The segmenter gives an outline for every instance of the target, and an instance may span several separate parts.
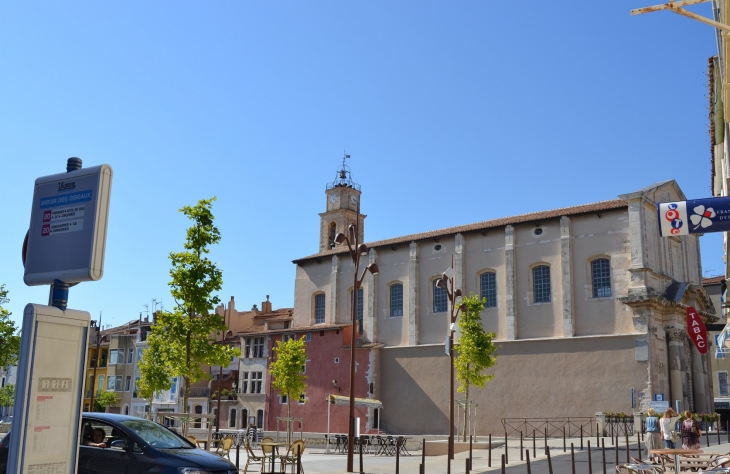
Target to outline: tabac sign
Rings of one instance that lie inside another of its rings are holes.
[[[701,354],[706,354],[708,349],[707,338],[707,330],[705,325],[697,313],[694,307],[689,306],[686,311],[687,319],[687,333],[700,353]]]
[[[703,233],[730,231],[730,197],[721,197],[664,203],[658,203],[658,216],[661,236],[698,234]]]

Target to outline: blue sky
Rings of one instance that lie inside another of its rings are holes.
[[[20,250],[29,221],[34,178],[64,171],[66,157],[82,157],[85,167],[108,162],[115,170],[104,279],[72,288],[68,307],[104,314],[104,323],[120,324],[136,317],[153,298],[172,308],[168,286],[169,252],[181,249],[188,221],[176,210],[201,198],[218,197],[214,210],[223,239],[211,255],[224,269],[223,301],[234,295],[240,310],[271,297],[275,308],[292,306],[295,268],[291,260],[318,251],[319,214],[325,209],[325,184],[332,181],[346,148],[355,180],[362,185],[367,241],[499,217],[609,199],[665,179],[677,179],[689,199],[710,196],[710,164],[707,107],[707,58],[717,53],[713,28],[665,11],[631,18],[629,9],[650,5],[639,0],[603,2],[389,1],[350,2],[282,1],[275,2],[6,2],[0,5],[0,152],[2,159],[3,224],[0,229],[0,282],[7,286],[15,319],[20,320],[25,303],[47,303],[48,288],[24,286]],[[705,275],[722,273],[721,235],[701,238]],[[692,9],[708,16],[709,5]]]

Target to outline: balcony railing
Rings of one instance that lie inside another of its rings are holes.
[[[107,363],[106,359],[102,359],[100,364],[99,365],[100,368],[103,368],[107,367]],[[96,367],[96,361],[97,360],[93,359],[91,360],[90,361],[90,367],[92,368]]]

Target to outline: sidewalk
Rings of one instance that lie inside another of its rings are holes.
[[[602,448],[596,446],[596,437],[584,439],[584,449],[580,451],[580,440],[576,438],[566,439],[566,453],[563,452],[563,438],[549,440],[553,474],[572,474],[570,444],[574,444],[575,474],[602,474],[604,469]],[[323,450],[315,448],[305,450],[302,463],[305,474],[332,473],[346,473],[347,456],[341,454],[324,454]],[[501,457],[505,452],[504,447],[493,448],[491,455],[491,467],[489,467],[489,450],[473,450],[472,473],[501,472]],[[368,474],[394,474],[396,467],[396,460],[394,456],[363,455],[364,472]],[[543,439],[537,440],[537,457],[533,458],[532,439],[523,441],[523,449],[529,449],[531,473],[549,474],[547,458],[544,453]],[[517,474],[527,473],[527,461],[520,459],[519,439],[509,439],[507,453],[509,462],[505,467],[505,472]],[[705,453],[726,453],[730,451],[727,434],[722,433],[720,437],[721,444],[717,444],[717,434],[712,432],[709,438],[711,447],[707,448],[707,436],[702,437],[702,448]],[[399,472],[403,474],[418,474],[421,457],[421,451],[411,451],[412,456],[400,456],[399,461]],[[447,474],[447,456],[428,456],[426,460],[426,474]],[[600,438],[605,444],[605,473],[615,473],[616,459],[616,446],[611,446],[611,438]],[[451,463],[451,474],[461,474],[465,472],[465,463],[468,453],[459,453]],[[619,440],[619,464],[625,464],[627,460],[625,438]],[[630,456],[638,459],[636,436],[629,445]],[[242,471],[246,463],[245,450],[241,450],[239,466]],[[249,467],[248,473],[258,473],[261,467],[257,464]],[[355,472],[359,472],[359,455],[355,453],[354,462]],[[591,470],[588,463],[588,441],[590,441]],[[235,450],[231,450],[231,460],[235,463]],[[641,458],[646,462],[646,456],[642,451]]]

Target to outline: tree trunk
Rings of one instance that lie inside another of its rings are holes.
[[[288,407],[287,416],[287,443],[290,444],[292,443],[293,433],[293,423],[291,419],[291,398],[289,395],[287,398],[287,409]]]
[[[184,386],[183,407],[183,413],[190,412],[188,405],[188,402],[190,390],[190,380],[187,375],[183,375]],[[186,338],[186,370],[189,374],[190,364],[190,360],[191,338],[189,331]],[[185,422],[183,425],[183,436],[187,436],[189,422]]]
[[[463,442],[466,442],[467,420],[468,408],[468,404],[469,403],[464,405],[464,426],[463,430],[462,437]],[[469,386],[468,381],[465,385],[466,388],[465,393],[465,398],[467,402],[468,402],[469,399]],[[468,367],[467,365],[467,369],[468,371]]]

